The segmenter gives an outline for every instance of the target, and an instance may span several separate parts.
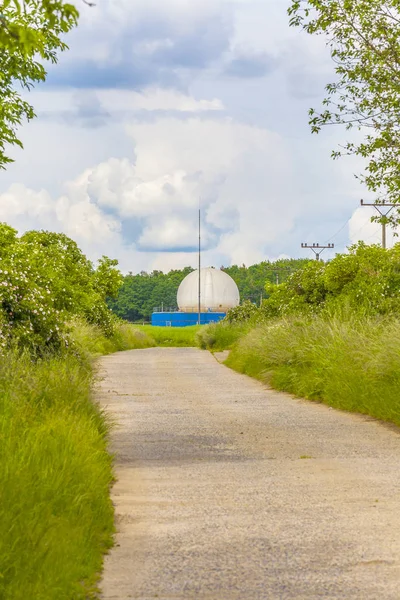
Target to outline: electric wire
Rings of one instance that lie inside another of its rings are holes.
[[[328,243],[329,242],[337,236],[337,235],[343,231],[343,230],[347,225],[350,221],[352,217],[352,214],[344,224],[336,233],[326,240],[325,241],[324,243]]]

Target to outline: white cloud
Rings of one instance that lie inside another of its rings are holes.
[[[197,99],[190,95],[175,90],[150,87],[140,92],[127,90],[99,89],[94,89],[89,92],[85,90],[81,91],[71,90],[42,90],[33,92],[29,96],[29,101],[33,103],[37,111],[44,115],[56,115],[73,113],[83,98],[87,104],[87,109],[90,110],[90,103],[94,104],[99,103],[103,110],[112,116],[121,112],[125,113],[143,111],[148,112],[161,111],[193,113],[211,111],[224,111],[223,102],[216,98],[210,99]]]
[[[211,100],[203,99],[198,100],[191,96],[171,89],[167,90],[159,89],[153,87],[147,89],[140,93],[139,92],[107,90],[98,92],[99,98],[105,108],[109,111],[127,110],[137,111],[141,110],[146,111],[168,111],[187,112],[191,113],[209,111],[220,111],[224,110],[223,104],[219,99],[215,98]]]
[[[89,194],[100,206],[116,210],[121,217],[130,218],[134,217],[138,218],[156,216],[163,212],[171,212],[188,208],[193,208],[198,202],[197,181],[190,179],[185,171],[178,170],[162,174],[151,179],[145,179],[141,177],[140,170],[126,159],[119,160],[110,158],[106,163],[103,163],[92,169],[87,171],[82,181]]]
[[[222,121],[193,119],[183,121],[166,117],[149,124],[136,123],[129,128],[137,157],[136,165],[127,159],[110,159],[84,171],[70,183],[65,184],[65,194],[53,200],[47,192],[34,192],[23,186],[14,186],[0,197],[0,217],[20,227],[29,221],[36,227],[61,229],[86,247],[90,244],[104,247],[103,252],[109,254],[109,245],[122,247],[124,242],[119,233],[125,219],[134,219],[140,231],[132,242],[140,248],[151,251],[178,249],[197,246],[197,210],[200,200],[203,211],[203,244],[205,248],[214,246],[214,255],[228,262],[239,259],[242,253],[248,261],[262,258],[266,244],[291,227],[291,219],[282,218],[276,207],[278,191],[286,191],[281,179],[289,161],[280,137],[265,130],[239,124],[227,119]]]
[[[0,195],[0,221],[5,221],[21,231],[28,229],[46,229],[64,232],[86,248],[93,246],[99,248],[99,239],[104,246],[112,242],[118,235],[120,225],[119,221],[103,213],[98,206],[91,202],[88,196],[84,194],[71,183],[70,188],[70,195],[54,199],[44,190],[36,192],[20,184],[14,184],[6,192]]]
[[[112,207],[122,217],[135,217],[145,219],[144,229],[138,241],[143,247],[155,249],[194,246],[196,238],[195,228],[197,207],[200,201],[205,216],[204,239],[205,246],[229,229],[221,238],[221,251],[229,260],[250,246],[248,256],[263,257],[267,244],[292,228],[292,219],[277,211],[277,203],[287,192],[282,176],[291,165],[280,137],[262,129],[241,125],[230,120],[218,121],[193,119],[183,121],[167,118],[148,124],[135,124],[130,129],[137,155],[136,166],[124,161],[110,160],[87,173],[87,187],[90,197],[104,207]],[[291,203],[292,216],[296,214],[295,199]]]
[[[195,219],[187,220],[179,216],[160,216],[151,220],[144,229],[139,239],[139,247],[151,250],[165,250],[169,248],[181,248],[183,249],[196,247],[198,236],[198,230],[196,226]],[[203,237],[203,244],[208,244],[209,233],[205,231]]]
[[[182,253],[183,248],[195,248],[197,243],[197,210],[200,202],[202,208],[204,260],[214,265],[237,263],[251,264],[282,252],[292,238],[297,221],[308,207],[312,210],[326,181],[323,171],[310,184],[310,190],[304,188],[304,169],[310,164],[304,154],[300,163],[295,149],[290,148],[279,135],[262,128],[245,125],[228,118],[217,119],[193,117],[185,120],[165,116],[148,123],[135,122],[126,127],[136,159],[110,158],[84,170],[70,182],[65,184],[63,193],[52,198],[47,191],[35,192],[23,186],[14,186],[0,198],[0,217],[21,229],[42,227],[63,231],[75,239],[93,256],[94,252],[115,256],[120,259],[125,270],[139,270],[161,265],[174,269],[185,255],[186,264],[196,264],[196,254]],[[331,185],[330,193],[333,200],[348,179],[339,168],[335,185]]]

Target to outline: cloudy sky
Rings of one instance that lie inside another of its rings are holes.
[[[289,27],[287,15],[288,0],[98,0],[94,8],[82,6],[80,26],[68,36],[70,50],[62,56],[58,65],[49,69],[48,81],[29,94],[39,118],[21,128],[24,150],[11,150],[16,161],[0,178],[0,219],[23,231],[34,227],[64,232],[76,240],[93,260],[104,254],[119,259],[123,272],[175,268],[196,264],[197,212],[201,205],[204,253],[203,261],[209,265],[248,264],[284,256],[308,256],[300,247],[301,242],[334,242],[340,252],[353,240],[379,241],[379,225],[370,223],[371,209],[358,208],[360,199],[369,197],[352,175],[363,167],[354,159],[331,160],[330,153],[346,136],[342,129],[332,128],[315,137],[309,133],[307,111],[310,106],[319,107],[325,84],[334,77],[332,64],[322,38],[315,39]]]

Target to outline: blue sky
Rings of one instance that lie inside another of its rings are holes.
[[[70,48],[49,71],[48,81],[29,94],[39,118],[20,129],[25,149],[11,151],[17,161],[1,176],[0,217],[20,230],[41,228],[67,232],[94,259],[104,254],[118,258],[124,271],[178,268],[196,264],[197,207],[202,206],[204,262],[210,265],[248,264],[284,256],[306,256],[300,242],[334,242],[338,251],[360,238],[370,242],[379,240],[379,225],[370,223],[370,209],[359,209],[359,199],[369,197],[353,176],[364,167],[357,159],[330,160],[330,151],[345,139],[346,131],[334,127],[315,137],[309,134],[307,108],[319,106],[325,85],[334,78],[332,63],[322,38],[315,39],[288,26],[286,0],[99,0],[93,9],[82,5],[80,26],[66,38]]]

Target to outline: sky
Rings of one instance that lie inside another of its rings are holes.
[[[79,26],[66,37],[70,50],[62,54],[58,64],[49,67],[47,81],[28,94],[38,116],[19,130],[25,148],[10,150],[15,161],[0,177],[0,218],[21,231],[40,229],[64,232],[74,239],[93,261],[104,255],[118,259],[123,273],[180,268],[197,263],[198,212],[201,208],[203,266],[249,265],[268,259],[312,256],[312,252],[301,249],[301,243],[335,243],[335,250],[324,252],[327,259],[361,238],[369,243],[380,241],[380,224],[370,223],[373,208],[360,208],[360,199],[372,200],[354,176],[364,165],[352,157],[333,162],[330,152],[346,140],[347,133],[340,127],[327,128],[318,136],[310,134],[307,109],[320,106],[326,84],[334,79],[333,64],[322,37],[315,38],[288,26],[287,0],[98,0],[95,7],[82,6]]]

